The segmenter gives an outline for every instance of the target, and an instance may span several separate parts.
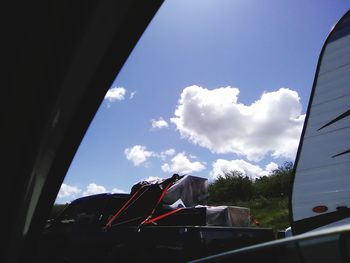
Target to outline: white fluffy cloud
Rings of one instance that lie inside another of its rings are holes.
[[[222,159],[218,159],[212,164],[213,168],[210,174],[213,178],[217,178],[220,175],[222,175],[227,172],[233,171],[235,170],[240,172],[244,175],[250,177],[251,179],[255,179],[262,176],[266,176],[268,175],[274,170],[278,168],[277,164],[273,162],[270,162],[264,169],[257,165],[252,164],[241,159],[235,160],[230,160],[232,161]]]
[[[73,199],[77,198],[81,196],[87,196],[96,194],[109,192],[106,188],[104,186],[98,185],[94,183],[89,183],[91,184],[87,185],[86,190],[82,192],[82,190],[77,187],[68,185],[64,183],[61,186],[60,190],[57,197],[60,198],[67,198]],[[127,192],[119,188],[113,188],[110,192],[115,193],[127,193]]]
[[[272,162],[270,162],[270,163],[266,165],[265,170],[269,172],[269,173],[272,172],[278,168],[278,165],[276,163]]]
[[[167,128],[168,127],[168,123],[161,117],[160,116],[158,120],[156,120],[152,119],[151,122],[152,128],[155,129]]]
[[[163,178],[158,177],[154,176],[150,176],[147,178],[142,179],[142,181],[150,182],[150,183],[154,182],[158,182],[163,180]]]
[[[132,161],[135,166],[138,166],[143,163],[147,161],[148,158],[154,155],[154,153],[146,150],[146,146],[138,145],[134,145],[133,147],[124,149],[124,153],[125,155],[128,160]]]
[[[209,149],[215,153],[234,153],[245,156],[250,160],[258,161],[270,154],[274,157],[294,158],[298,144],[304,119],[304,115],[301,114],[302,106],[297,92],[286,88],[281,88],[277,91],[263,93],[260,99],[248,106],[238,102],[239,89],[231,87],[224,87],[211,90],[197,86],[189,86],[183,90],[174,114],[175,116],[171,120],[176,126],[182,137],[187,139],[193,143]]]
[[[109,89],[104,98],[110,102],[114,102],[118,100],[123,100],[125,99],[126,89],[122,87],[116,87]]]
[[[167,173],[173,173],[186,174],[194,172],[198,172],[201,171],[206,168],[204,162],[194,161],[196,162],[191,162],[187,157],[184,152],[183,153],[179,153],[171,159],[170,164],[168,163],[163,164],[161,167],[162,170]]]
[[[82,190],[77,187],[68,185],[63,183],[60,188],[58,195],[58,198],[62,198],[66,197],[73,196],[81,192],[81,191]]]
[[[163,151],[159,154],[159,158],[163,160],[166,160],[167,157],[172,156],[176,153],[175,149],[171,148],[170,149]]]
[[[108,192],[104,186],[98,185],[94,183],[91,183],[87,186],[86,191],[83,192],[83,196],[87,196],[101,193],[104,193]]]

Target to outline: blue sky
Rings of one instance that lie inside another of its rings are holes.
[[[350,7],[350,2],[343,0],[282,1],[272,0],[220,0],[171,0],[164,3],[145,32],[115,80],[101,105],[84,138],[67,174],[56,201],[60,203],[68,202],[80,196],[107,191],[129,191],[132,185],[138,181],[152,177],[168,177],[176,172],[206,177],[211,180],[224,171],[236,169],[253,178],[265,175],[285,161],[293,161],[297,147],[319,54],[323,44],[332,27]]]

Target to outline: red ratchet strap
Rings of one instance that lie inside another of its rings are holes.
[[[137,190],[127,201],[117,212],[108,222],[106,225],[106,227],[110,227],[112,223],[120,214],[120,213],[124,211],[125,209],[133,200],[143,188],[143,186]]]
[[[149,221],[151,217],[152,217],[156,210],[156,209],[163,198],[167,191],[174,182],[175,181],[171,181],[163,190],[160,197],[157,202],[149,216],[139,225],[142,225]]]
[[[178,208],[176,209],[161,215],[153,219],[151,219],[145,220],[143,224],[145,224],[145,225],[153,223],[168,216],[173,214],[185,208]]]

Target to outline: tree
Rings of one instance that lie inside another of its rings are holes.
[[[248,177],[243,175],[240,171],[231,171],[219,176],[214,182],[209,185],[209,204],[217,204],[234,203],[241,200],[248,200],[252,198],[254,193],[253,184],[252,180]]]
[[[288,196],[290,192],[291,188],[291,182],[293,171],[293,162],[285,162],[283,165],[272,171],[270,175],[259,178],[254,182],[255,196],[260,197],[260,196],[265,197],[275,197]]]
[[[291,189],[291,182],[293,170],[293,162],[286,162],[273,171],[268,176],[264,176],[252,181],[249,177],[245,176],[239,171],[231,171],[219,176],[216,180],[209,185],[209,204],[230,204],[235,203],[238,201],[246,201],[255,198],[263,197],[266,198],[288,196]]]

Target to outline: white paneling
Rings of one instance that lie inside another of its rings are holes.
[[[305,132],[297,165],[292,197],[294,221],[318,215],[311,209],[318,205],[325,205],[329,208],[328,212],[336,211],[336,207],[341,206],[346,206],[350,207],[350,154],[346,154],[336,157],[331,157],[335,155],[350,149],[350,117],[344,118],[320,130],[320,128],[350,109],[350,34],[328,44],[324,52],[314,93]]]

